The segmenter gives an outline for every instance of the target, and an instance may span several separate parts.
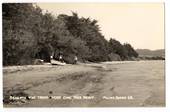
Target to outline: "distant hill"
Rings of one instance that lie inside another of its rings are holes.
[[[165,57],[165,49],[152,50],[146,49],[136,49],[136,52],[140,55],[138,56],[151,57],[157,57],[157,56],[161,57]]]

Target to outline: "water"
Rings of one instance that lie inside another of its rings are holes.
[[[133,103],[130,103],[134,106],[165,106],[165,62],[163,61],[129,61],[125,62],[108,62],[104,64],[106,67],[112,70],[112,72],[108,73],[112,76],[110,77],[114,83],[115,88],[115,92],[119,95],[123,95],[125,96],[129,95],[134,97],[134,99],[135,99]],[[129,105],[129,102],[126,102],[128,103],[123,105]]]

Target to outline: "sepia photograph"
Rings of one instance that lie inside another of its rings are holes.
[[[20,107],[166,107],[165,66],[165,18],[164,3],[135,3],[131,2],[123,3],[68,3],[42,3],[2,3],[2,63],[3,67],[2,79],[3,83],[2,87],[3,91],[3,108]]]

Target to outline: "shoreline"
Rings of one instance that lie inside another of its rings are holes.
[[[26,70],[27,67],[29,71],[29,69],[32,70],[30,69],[43,68],[48,68],[49,67],[50,68],[60,66],[68,66],[75,65],[73,64],[59,65],[53,65],[50,63],[43,63],[45,64],[37,65],[19,65],[5,66],[1,66],[3,67],[3,71],[4,73],[9,72],[13,72],[17,71]],[[166,61],[164,60],[141,60],[137,61],[109,61],[96,63],[90,62],[92,63],[84,63],[74,64],[76,65],[95,65],[98,64],[96,65],[103,64],[116,64],[125,63],[138,62],[153,61]]]

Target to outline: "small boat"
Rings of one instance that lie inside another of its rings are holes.
[[[51,64],[54,65],[63,65],[61,66],[66,65],[66,63],[62,62],[52,59],[51,60]]]

